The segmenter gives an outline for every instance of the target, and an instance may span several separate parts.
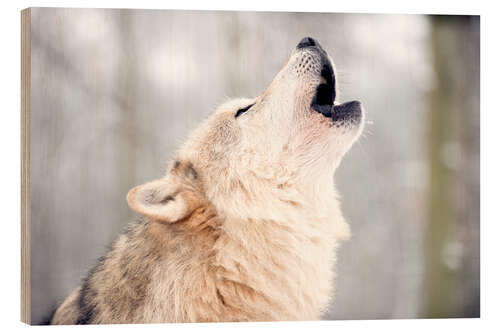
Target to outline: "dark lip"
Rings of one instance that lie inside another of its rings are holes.
[[[332,116],[331,117],[333,122],[348,122],[356,125],[360,123],[362,118],[362,106],[361,102],[357,101],[352,101],[344,103],[333,106]]]
[[[317,86],[315,94],[312,100],[311,105],[312,109],[320,113],[326,117],[332,118],[333,107],[336,95],[335,90],[335,75],[331,64],[327,56],[324,52],[320,52],[322,65],[320,74],[322,83]]]

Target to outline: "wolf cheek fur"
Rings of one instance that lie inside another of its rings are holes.
[[[343,157],[363,129],[363,114],[360,102],[336,103],[335,71],[330,58],[317,41],[309,38],[301,41],[285,65],[262,95],[253,99],[237,99],[224,104],[196,130],[176,154],[164,178],[133,188],[127,196],[128,206],[144,217],[113,243],[111,248],[85,280],[58,308],[52,320],[53,324],[177,322],[302,320],[319,319],[331,300],[334,283],[335,250],[340,241],[349,238],[349,228],[343,219],[332,180],[332,175]]]

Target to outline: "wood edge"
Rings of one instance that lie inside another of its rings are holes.
[[[31,324],[30,256],[30,157],[30,114],[31,58],[31,41],[30,37],[31,27],[31,9],[28,8],[21,11],[21,321],[27,324]]]

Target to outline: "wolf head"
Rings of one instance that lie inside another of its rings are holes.
[[[138,187],[130,191],[128,197],[129,205],[140,213],[158,220],[173,222],[180,220],[204,202],[209,202],[228,215],[266,216],[276,214],[276,201],[296,203],[300,200],[324,200],[326,207],[334,198],[332,176],[342,158],[363,130],[363,111],[360,103],[356,101],[341,104],[337,102],[337,83],[334,66],[330,57],[316,40],[306,36],[294,49],[289,58],[265,91],[257,98],[232,100],[224,104],[195,130],[173,159],[165,178]]]

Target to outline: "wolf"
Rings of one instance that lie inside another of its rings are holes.
[[[336,72],[331,58],[315,39],[306,37],[293,49],[289,58],[261,96],[249,99],[237,99],[224,103],[194,131],[182,147],[174,154],[164,177],[131,189],[127,195],[128,206],[141,216],[120,236],[78,287],[58,307],[52,319],[51,324],[88,324],[300,320],[318,320],[327,309],[334,291],[334,264],[338,245],[349,238],[350,230],[342,215],[332,176],[344,156],[363,130],[364,114],[360,101],[338,103]]]

